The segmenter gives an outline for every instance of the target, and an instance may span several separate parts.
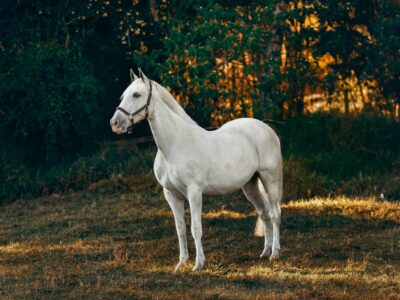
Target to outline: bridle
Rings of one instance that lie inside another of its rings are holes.
[[[152,84],[151,80],[149,80],[150,86],[148,97],[145,105],[144,105],[136,111],[132,113],[127,112],[126,110],[119,106],[115,109],[126,115],[129,119],[131,123],[129,127],[127,129],[128,134],[131,134],[133,128],[136,123],[134,122],[133,117],[138,114],[144,110],[145,110],[146,114],[144,119],[147,119],[149,111],[148,110],[150,102],[152,95]]]

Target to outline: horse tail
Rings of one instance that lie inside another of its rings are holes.
[[[256,224],[254,231],[254,235],[257,237],[264,237],[265,235],[265,230],[263,222],[259,216],[258,216]],[[258,179],[257,182],[258,189],[263,199],[263,203],[265,201],[268,201],[268,196],[262,183],[260,179]]]
[[[263,223],[260,217],[258,217],[257,220],[256,225],[254,231],[254,235],[257,237],[264,237],[265,235],[265,231]]]

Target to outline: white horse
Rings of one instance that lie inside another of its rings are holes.
[[[165,197],[173,212],[179,241],[180,257],[174,271],[187,262],[189,256],[186,235],[186,225],[184,217],[184,202],[188,201],[191,213],[191,232],[195,241],[196,259],[193,271],[203,268],[205,260],[202,244],[202,195],[220,195],[242,189],[246,197],[254,206],[263,225],[262,227],[265,241],[261,257],[271,255],[270,259],[278,259],[280,250],[279,231],[281,214],[280,201],[282,194],[282,161],[279,138],[269,126],[259,120],[247,118],[238,119],[228,122],[216,131],[207,131],[199,126],[191,119],[168,91],[159,84],[148,79],[139,68],[139,77],[131,71],[132,82],[121,96],[122,101],[110,121],[113,132],[120,134],[131,131],[133,124],[147,118],[158,149],[154,164],[154,172],[157,180],[163,187]]]

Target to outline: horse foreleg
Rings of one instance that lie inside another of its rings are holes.
[[[174,270],[177,271],[182,265],[186,263],[189,257],[187,242],[186,231],[186,225],[184,217],[184,199],[180,199],[178,198],[168,190],[164,188],[164,195],[172,210],[174,215],[175,222],[179,243],[180,254],[179,257],[179,261]]]
[[[205,261],[205,256],[203,250],[201,238],[202,238],[202,223],[201,219],[202,209],[202,191],[197,188],[191,188],[188,192],[188,197],[191,213],[191,231],[195,242],[196,252],[196,258],[195,265],[192,270],[198,270],[204,267]]]

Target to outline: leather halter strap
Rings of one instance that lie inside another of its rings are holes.
[[[134,122],[133,117],[138,114],[144,110],[145,110],[146,114],[144,119],[147,119],[148,115],[148,110],[150,102],[152,95],[152,83],[150,79],[150,87],[148,97],[145,105],[144,105],[134,112],[132,113],[130,113],[121,107],[119,106],[115,109],[125,114],[129,118],[131,123],[129,127],[127,129],[128,134],[130,134],[131,133],[133,128],[136,123]]]

